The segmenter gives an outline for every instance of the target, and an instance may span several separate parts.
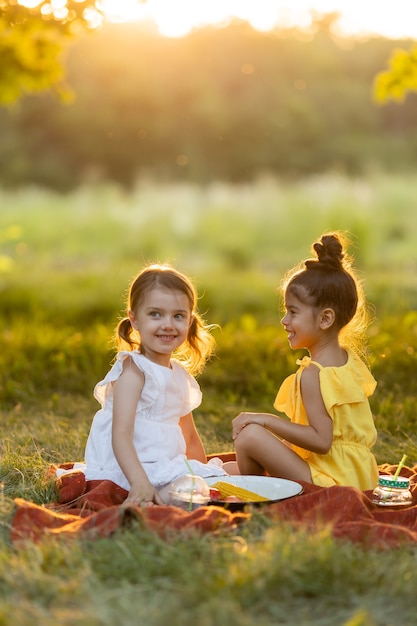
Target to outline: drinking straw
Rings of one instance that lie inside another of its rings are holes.
[[[195,474],[192,469],[192,468],[187,459],[184,459],[186,465],[189,471],[192,476],[192,490],[188,508],[189,511],[192,511],[193,497],[194,493],[195,479]]]
[[[396,481],[401,470],[405,463],[407,456],[408,455],[404,454],[399,464],[393,477],[395,481]]]

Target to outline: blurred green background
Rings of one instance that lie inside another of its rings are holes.
[[[208,454],[232,449],[231,421],[241,410],[272,411],[275,394],[284,377],[295,370],[298,353],[292,352],[281,324],[280,284],[285,272],[310,254],[311,245],[325,230],[347,230],[374,317],[369,330],[369,362],[378,385],[370,401],[379,436],[374,450],[378,463],[396,463],[407,453],[407,466],[417,464],[417,176],[417,106],[413,92],[401,102],[375,103],[374,80],[396,48],[408,49],[412,43],[382,38],[339,38],[333,33],[334,16],[317,17],[310,30],[282,29],[259,33],[243,22],[199,29],[180,39],[166,39],[136,24],[108,24],[92,32],[44,22],[10,0],[0,0],[0,451],[1,624],[60,626],[131,624],[258,624],[362,625],[415,624],[415,551],[407,545],[399,550],[368,550],[332,538],[327,525],[314,532],[269,520],[259,508],[236,531],[195,538],[175,533],[166,542],[136,523],[105,539],[64,541],[52,536],[37,544],[10,546],[10,528],[17,497],[44,505],[58,499],[49,465],[83,460],[86,440],[97,405],[92,390],[108,371],[114,357],[113,331],[123,309],[128,283],[145,263],[166,260],[193,277],[200,295],[199,308],[208,322],[216,325],[217,352],[199,378],[204,400],[193,414]],[[67,0],[72,12],[81,16],[88,0]],[[12,29],[3,18],[6,12],[15,21]],[[71,30],[64,57],[60,46]]]
[[[395,41],[378,36],[367,39],[336,37],[332,26],[337,16],[316,17],[309,31],[281,28],[266,32],[255,31],[248,23],[235,20],[223,28],[207,26],[178,39],[165,38],[140,23],[107,24],[94,33],[83,33],[70,40],[64,59],[67,85],[73,96],[66,104],[47,91],[21,99],[17,104],[0,108],[0,184],[10,187],[33,184],[68,192],[83,183],[111,180],[129,189],[143,178],[164,182],[178,180],[204,184],[214,180],[249,183],[265,173],[295,181],[298,177],[331,171],[362,176],[375,170],[413,172],[417,164],[416,94],[411,93],[401,105],[391,102],[378,106],[373,97],[374,79],[385,67],[393,49],[410,47],[411,41]]]
[[[63,66],[74,98],[61,101],[55,92],[39,91],[0,108],[0,299],[0,402],[5,415],[16,426],[16,415],[32,413],[78,419],[81,429],[76,450],[60,452],[44,432],[53,459],[80,457],[96,403],[91,391],[107,370],[115,353],[111,334],[123,310],[128,282],[146,262],[170,262],[193,277],[201,297],[200,308],[208,322],[216,324],[217,355],[200,378],[205,400],[196,419],[210,448],[230,447],[230,421],[242,408],[271,411],[274,395],[283,377],[295,369],[295,360],[282,329],[279,286],[285,272],[310,254],[311,245],[325,230],[347,230],[374,317],[369,333],[369,358],[379,386],[372,402],[380,433],[381,459],[386,457],[385,441],[404,451],[415,428],[417,293],[416,287],[417,195],[415,172],[417,153],[416,96],[410,93],[403,103],[375,104],[372,84],[396,47],[410,45],[378,36],[366,39],[336,37],[332,28],[335,16],[316,17],[309,32],[286,28],[262,33],[237,19],[225,27],[204,27],[178,39],[165,38],[137,24],[107,24],[91,34],[84,31],[70,41]],[[43,426],[33,418],[29,430],[39,436]]]

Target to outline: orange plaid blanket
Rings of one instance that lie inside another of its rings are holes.
[[[15,499],[16,508],[11,523],[11,540],[16,545],[23,541],[35,541],[46,535],[100,537],[108,536],[134,519],[163,536],[167,536],[172,531],[193,530],[203,533],[230,530],[251,517],[251,510],[233,511],[217,506],[205,506],[190,512],[171,506],[156,506],[144,508],[124,504],[127,492],[110,481],[86,481],[82,471],[72,471],[57,479],[58,501],[41,506],[22,499]],[[325,488],[303,483],[303,493],[280,502],[263,505],[261,510],[273,521],[281,521],[313,530],[328,526],[334,537],[360,543],[365,546],[383,549],[417,543],[417,466],[402,468],[401,475],[409,476],[414,505],[400,510],[390,510],[378,508],[371,502],[371,492],[364,492],[352,487],[336,487]],[[384,464],[379,467],[381,474],[394,474],[397,466]],[[227,460],[233,459],[233,453],[215,455]],[[63,464],[61,468],[70,470],[74,464]],[[56,467],[51,467],[51,476],[55,475]]]

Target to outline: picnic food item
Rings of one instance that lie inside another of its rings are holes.
[[[207,504],[210,498],[210,490],[208,485],[204,479],[199,476],[191,474],[187,474],[175,480],[170,486],[169,492],[170,504],[181,508],[188,511],[191,511]]]
[[[405,507],[413,505],[413,498],[410,489],[410,483],[409,478],[400,476],[396,477],[391,475],[380,475],[377,486],[374,490],[372,496],[372,502],[377,505],[388,507]]]
[[[234,496],[238,497],[241,501],[254,502],[262,502],[268,501],[268,498],[246,489],[232,484],[224,481],[218,481],[211,486],[212,488],[217,489],[220,493],[221,499],[224,499],[230,496]]]
[[[221,498],[221,496],[220,491],[216,488],[212,486],[211,485],[209,492],[210,490],[210,500],[220,500]]]

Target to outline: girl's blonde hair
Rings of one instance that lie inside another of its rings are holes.
[[[287,291],[291,292],[302,302],[311,306],[319,308],[331,307],[335,312],[335,323],[339,333],[339,339],[341,344],[356,351],[362,358],[366,359],[367,331],[370,321],[369,309],[367,305],[362,283],[353,267],[353,258],[347,254],[346,250],[350,242],[345,234],[340,232],[334,232],[323,235],[312,247],[315,257],[307,259],[287,273],[282,284],[282,289],[284,296]]]
[[[216,325],[207,325],[200,315],[197,309],[198,296],[196,289],[190,279],[184,274],[167,264],[153,264],[146,267],[134,278],[129,287],[127,301],[127,311],[136,311],[149,291],[155,288],[164,288],[174,291],[178,291],[186,295],[189,302],[191,314],[191,321],[186,342],[172,354],[192,374],[198,374],[203,370],[207,360],[213,353],[215,346],[215,340],[210,331]],[[124,317],[118,324],[116,330],[116,342],[118,350],[128,350],[141,349],[141,340],[139,332],[132,327],[129,317]]]

